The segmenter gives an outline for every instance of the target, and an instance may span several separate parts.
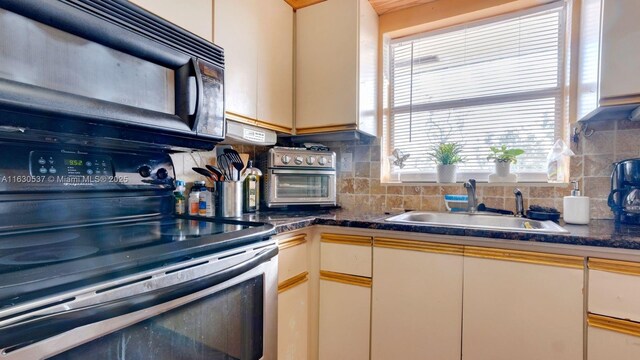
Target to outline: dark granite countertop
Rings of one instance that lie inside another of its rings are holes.
[[[391,214],[363,214],[337,209],[331,210],[300,211],[290,210],[272,210],[264,211],[253,214],[245,214],[242,220],[271,223],[276,226],[276,232],[281,233],[291,231],[314,225],[326,225],[368,229],[387,230],[444,235],[477,237],[499,239],[588,246],[640,250],[640,226],[622,225],[617,226],[612,220],[592,220],[589,225],[569,225],[561,223],[561,225],[571,233],[567,234],[541,234],[512,231],[502,231],[451,227],[403,224],[384,222]]]

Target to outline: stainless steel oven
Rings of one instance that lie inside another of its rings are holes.
[[[130,359],[145,360],[168,359],[276,359],[277,283],[278,248],[271,236],[275,233],[273,225],[248,221],[173,216],[174,169],[169,155],[161,151],[151,152],[0,140],[0,149],[11,156],[0,157],[0,306],[0,359]]]
[[[271,208],[295,205],[313,205],[336,206],[336,200],[336,159],[335,152],[315,151],[299,148],[276,147],[269,150],[263,163],[266,168],[263,172],[265,175],[264,190],[266,206]]]
[[[276,359],[277,305],[277,245],[272,241],[230,250],[185,262],[57,294],[51,297],[12,307],[9,311],[0,311],[0,348],[4,349],[0,359],[86,359],[88,355],[95,359],[263,359]]]

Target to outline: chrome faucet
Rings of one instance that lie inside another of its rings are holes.
[[[476,180],[474,179],[469,179],[468,181],[464,183],[464,187],[467,189],[468,199],[467,211],[470,213],[474,213],[477,211],[477,207],[476,186]]]
[[[514,192],[516,205],[516,209],[515,216],[518,217],[524,217],[524,213],[523,196],[521,190],[515,187]]]

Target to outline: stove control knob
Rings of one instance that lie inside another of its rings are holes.
[[[315,163],[316,159],[314,156],[309,156],[308,158],[307,156],[306,163],[309,165],[313,165]]]
[[[283,164],[287,164],[290,163],[291,159],[292,158],[288,155],[283,155],[281,158],[281,160]]]
[[[164,168],[160,168],[156,173],[157,178],[161,180],[163,180],[167,178],[168,176],[168,171]]]
[[[327,161],[326,158],[322,157],[321,156],[318,160],[318,164],[322,166],[326,165]]]
[[[304,161],[302,156],[296,156],[294,160],[294,163],[297,165],[301,165],[303,162]]]
[[[151,169],[149,166],[145,165],[142,166],[138,168],[138,173],[144,178],[151,176]]]

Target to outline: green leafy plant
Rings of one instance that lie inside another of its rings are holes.
[[[430,157],[438,164],[443,165],[452,165],[464,162],[464,158],[459,155],[462,151],[462,146],[456,143],[441,143],[438,145],[432,146],[432,151],[427,155]]]
[[[513,164],[517,163],[517,156],[524,154],[525,150],[515,148],[513,149],[508,149],[505,144],[500,147],[490,147],[491,153],[486,159],[490,161],[492,160],[496,162],[508,162]]]

